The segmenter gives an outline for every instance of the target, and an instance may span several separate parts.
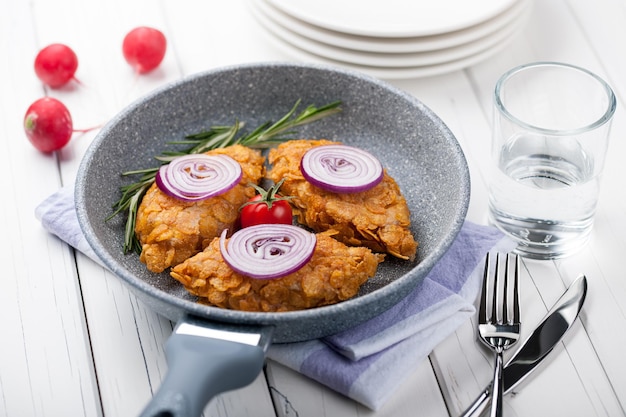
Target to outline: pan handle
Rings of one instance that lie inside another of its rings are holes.
[[[271,339],[272,327],[228,326],[189,316],[185,316],[177,325],[165,346],[166,359],[168,364],[168,371],[161,385],[150,402],[142,412],[141,417],[199,417],[210,400],[219,393],[243,387],[254,381],[261,371],[264,363],[266,351]]]

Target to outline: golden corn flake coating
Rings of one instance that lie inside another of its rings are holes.
[[[375,274],[379,263],[383,261],[384,255],[372,253],[369,249],[362,247],[348,247],[326,234],[318,234],[316,248],[310,261],[297,271],[283,277],[274,279],[254,279],[233,271],[222,258],[219,246],[219,238],[214,239],[205,250],[173,268],[170,273],[172,277],[182,283],[189,292],[201,298],[202,302],[224,308],[246,311],[274,312],[299,310],[332,304],[351,298],[357,294],[361,285]]]
[[[176,265],[204,249],[209,243],[225,229],[232,229],[237,219],[240,206],[255,194],[255,190],[247,184],[258,183],[265,173],[264,160],[259,151],[239,145],[210,151],[206,154],[225,154],[233,158],[241,165],[243,173],[241,180],[234,188],[222,194],[205,200],[194,202],[185,202],[164,194],[154,183],[149,189],[143,198],[137,212],[135,232],[142,246],[140,259],[151,272],[161,272],[171,266]]]
[[[324,190],[308,182],[303,176],[300,170],[300,161],[307,150],[317,146],[339,143],[326,140],[294,140],[283,143],[270,151],[268,160],[272,167],[267,176],[275,182],[286,179],[281,188],[282,194],[292,196],[291,202],[299,222],[318,232],[332,230],[338,232],[334,237],[351,246],[365,246],[377,252],[386,252],[398,258],[414,260],[417,248],[417,243],[409,230],[410,215],[407,203],[394,179],[385,172],[383,180],[371,189],[356,193],[337,193]]]

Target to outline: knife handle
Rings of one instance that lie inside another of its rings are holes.
[[[488,404],[491,397],[491,386],[489,386],[483,390],[483,391],[476,399],[466,410],[460,417],[477,417],[481,415],[486,408]]]

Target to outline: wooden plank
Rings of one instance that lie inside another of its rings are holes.
[[[5,236],[1,243],[0,262],[3,266],[3,277],[0,281],[0,313],[5,318],[0,359],[0,416],[82,415],[87,416],[100,416],[101,412],[78,281],[71,251],[57,239],[45,233],[33,214],[38,203],[59,186],[58,161],[55,155],[45,155],[38,152],[27,140],[21,124],[27,107],[46,93],[33,72],[33,61],[40,45],[34,29],[31,4],[27,2],[5,2],[0,17],[0,52],[6,61],[0,68],[0,109],[3,120],[0,130],[3,141],[4,162],[0,167],[0,189],[4,196],[0,211],[0,225]]]
[[[421,415],[434,416],[448,416],[448,412],[443,401],[428,360],[423,361],[415,371],[387,403],[377,410],[372,410],[345,397],[317,382],[307,378],[280,364],[270,360],[267,364],[267,375],[273,395],[276,411],[278,417],[289,417],[293,416],[304,417],[325,415],[332,416],[390,417],[414,415],[416,409]]]
[[[602,69],[606,74],[606,79],[613,88],[618,91],[622,102],[626,91],[626,81],[623,76],[626,71],[626,55],[617,52],[623,47],[623,43],[626,38],[626,28],[623,23],[626,18],[626,2],[619,0],[605,0],[593,3],[583,0],[568,0],[567,5],[576,21],[578,31],[582,33],[587,43],[593,48],[595,55],[599,57],[602,64]]]
[[[271,46],[259,40],[259,33],[261,29],[250,13],[246,4],[248,0],[240,0],[224,2],[207,2],[203,0],[190,0],[185,2],[186,7],[180,7],[179,3],[164,1],[162,4],[169,23],[168,27],[176,44],[176,53],[181,70],[186,75],[238,64],[260,62],[276,59],[276,54]],[[189,10],[200,11],[194,13]]]

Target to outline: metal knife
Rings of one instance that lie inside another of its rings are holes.
[[[534,370],[539,363],[548,355],[561,340],[567,331],[576,320],[585,300],[587,289],[587,281],[585,276],[581,275],[566,291],[555,304],[525,342],[508,361],[503,370],[503,390],[505,395],[511,391]],[[481,415],[490,400],[491,394],[491,385],[488,385],[468,409],[463,413],[461,417],[475,417]]]

